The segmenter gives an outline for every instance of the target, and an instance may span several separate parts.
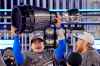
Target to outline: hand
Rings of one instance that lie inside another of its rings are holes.
[[[16,28],[13,26],[11,26],[11,31],[8,33],[12,36],[14,36],[16,33]],[[22,36],[24,35],[24,33],[20,33],[17,35]]]
[[[16,32],[16,28],[13,26],[11,26],[11,29],[10,34],[12,37],[15,33]]]

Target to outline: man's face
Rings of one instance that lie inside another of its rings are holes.
[[[71,21],[75,21],[79,19],[80,15],[78,14],[74,14],[76,15],[69,15],[69,20]]]
[[[78,40],[76,44],[76,51],[81,53],[86,47],[86,42],[84,40],[78,39]]]
[[[40,53],[44,51],[44,42],[42,41],[37,40],[33,42],[32,45],[32,50],[37,53]]]
[[[12,55],[12,50],[8,49],[5,51],[3,52],[8,56],[12,56],[13,54]]]
[[[56,27],[60,27],[61,25],[62,18],[59,14],[56,19],[57,20]]]

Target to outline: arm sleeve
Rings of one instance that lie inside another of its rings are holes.
[[[57,62],[62,62],[60,61],[64,60],[64,55],[66,51],[66,44],[65,39],[60,39],[62,40],[58,40],[58,46],[54,51],[54,55]]]
[[[20,39],[18,35],[17,34],[14,38],[13,51],[14,56],[17,64],[23,64],[25,59],[24,60],[24,56],[21,52],[21,46]]]

